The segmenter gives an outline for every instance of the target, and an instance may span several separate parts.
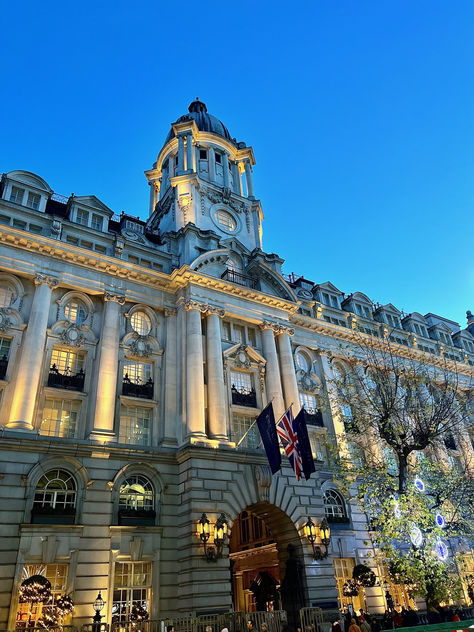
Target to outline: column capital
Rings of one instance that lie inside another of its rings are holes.
[[[282,334],[286,334],[290,336],[294,336],[294,329],[288,326],[282,324],[269,321],[264,321],[258,325],[262,331],[263,330],[271,329],[276,335]]]
[[[225,310],[221,308],[189,299],[183,302],[184,309],[188,311],[191,310],[197,310],[206,315],[215,314],[221,318],[223,318],[225,314]]]
[[[224,318],[225,314],[225,310],[221,308],[214,306],[209,305],[205,306],[207,307],[206,313],[208,316],[212,314],[216,315],[220,318]]]
[[[59,284],[59,280],[53,277],[41,274],[36,274],[34,278],[34,281],[35,285],[39,285],[46,284],[52,289],[56,288]]]
[[[120,305],[124,305],[125,303],[125,296],[107,292],[104,295],[104,302],[116,302]]]
[[[178,315],[177,314],[177,309],[174,307],[165,307],[164,312],[165,318],[167,318]]]

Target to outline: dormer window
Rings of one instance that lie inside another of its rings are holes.
[[[137,223],[126,219],[125,224],[125,228],[132,231],[140,233],[144,233],[144,229],[143,225]]]
[[[89,212],[83,209],[78,209],[76,213],[76,222],[84,226],[88,226],[89,216]]]
[[[392,315],[393,314],[386,313],[387,322],[391,327],[396,328],[400,328],[400,325],[399,321],[397,317]]]
[[[91,227],[92,228],[96,230],[101,231],[103,226],[103,217],[97,214],[93,214],[92,216]]]
[[[16,186],[12,186],[12,187],[10,195],[10,201],[18,204],[22,204],[25,191],[22,189]]]
[[[206,149],[200,149],[199,152],[199,156],[200,160],[207,160],[208,156],[207,151]]]
[[[446,344],[451,344],[451,338],[447,333],[440,331],[439,334],[439,339]]]
[[[36,210],[40,209],[39,208],[41,198],[40,195],[30,192],[28,193],[27,206],[32,209]]]
[[[331,294],[324,292],[322,292],[322,299],[324,304],[331,307],[338,308],[339,308],[337,297]]]
[[[363,317],[370,318],[371,316],[370,310],[369,310],[367,306],[358,304],[356,302],[355,306],[356,310],[356,313]]]

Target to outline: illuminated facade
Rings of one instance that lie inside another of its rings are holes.
[[[152,169],[145,172],[150,186],[150,210],[147,222],[125,214],[117,216],[94,195],[61,197],[39,176],[20,170],[2,175],[0,209],[0,411],[2,570],[0,613],[2,629],[14,629],[16,620],[32,624],[42,614],[18,603],[18,587],[25,578],[39,572],[50,578],[54,595],[73,594],[75,623],[89,622],[98,590],[103,591],[105,621],[129,618],[141,608],[152,618],[253,608],[261,603],[279,609],[276,589],[284,581],[289,544],[302,565],[305,605],[334,607],[355,563],[365,559],[367,531],[364,517],[345,503],[333,487],[323,439],[345,433],[339,407],[320,411],[318,400],[332,375],[340,345],[357,325],[366,334],[392,329],[393,341],[424,354],[443,352],[469,371],[474,363],[474,318],[465,330],[435,314],[403,316],[393,305],[376,306],[361,292],[346,296],[330,283],[316,284],[300,277],[282,275],[282,258],[262,251],[262,209],[253,189],[252,168],[255,162],[252,148],[236,141],[199,100],[172,127]],[[254,426],[240,442],[258,413],[271,400],[277,415],[297,401],[306,406],[317,471],[310,481],[298,483],[288,466],[272,479]],[[203,512],[213,524],[224,513],[232,530],[217,560],[208,562],[196,532]],[[318,525],[325,515],[333,529],[328,557],[316,561],[302,530],[309,515]],[[365,589],[365,604],[373,611],[385,608],[381,588]],[[469,440],[443,448],[446,458],[473,451]],[[251,580],[261,577],[269,592],[256,597]]]

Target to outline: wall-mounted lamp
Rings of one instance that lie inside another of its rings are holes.
[[[229,534],[228,523],[226,516],[222,513],[219,517],[214,525],[211,524],[205,513],[203,513],[198,523],[197,529],[197,533],[204,547],[204,554],[207,561],[215,561],[222,557],[223,545]],[[213,534],[213,545],[208,545],[211,535],[211,531]]]
[[[307,521],[304,525],[304,535],[312,545],[313,551],[313,558],[316,560],[322,560],[328,557],[328,547],[330,543],[330,528],[326,518],[323,518],[319,527],[319,534],[321,543],[324,547],[324,552],[320,546],[314,546],[317,538],[317,531],[318,529],[316,525],[309,516]]]

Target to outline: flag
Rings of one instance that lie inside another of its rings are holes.
[[[298,446],[302,464],[302,468],[306,481],[310,478],[311,474],[316,471],[315,465],[307,429],[306,420],[306,412],[304,408],[301,408],[293,423],[293,428],[298,438]]]
[[[285,452],[295,473],[297,480],[300,481],[302,470],[302,465],[298,442],[298,437],[294,429],[293,423],[294,423],[291,407],[284,413],[277,425],[277,432]]]
[[[270,402],[265,409],[261,412],[256,421],[271,470],[272,474],[274,474],[281,469],[281,456],[277,433],[272,403]]]

